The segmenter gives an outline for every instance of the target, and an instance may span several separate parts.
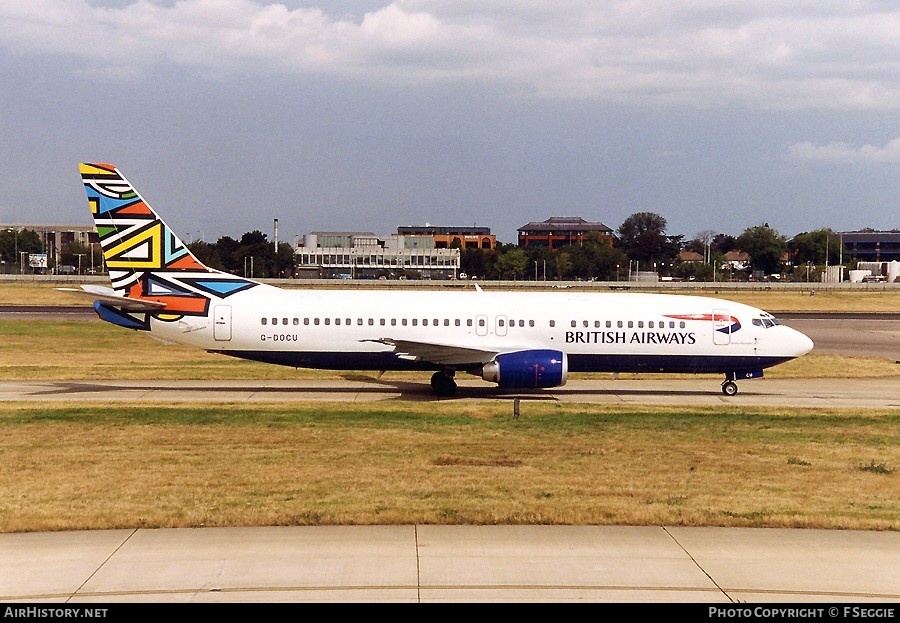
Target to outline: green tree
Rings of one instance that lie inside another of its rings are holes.
[[[782,267],[782,259],[787,249],[786,239],[766,224],[746,229],[736,240],[738,248],[749,256],[750,267],[754,271],[760,271],[765,275],[781,273]]]
[[[733,236],[726,234],[718,234],[713,237],[711,248],[717,251],[721,254],[725,254],[738,248],[737,239]]]
[[[272,275],[277,278],[287,278],[293,276],[296,265],[296,258],[292,244],[285,242],[280,242],[275,252],[275,258],[274,262],[275,268],[275,274]]]
[[[29,254],[43,252],[43,244],[39,234],[35,231],[31,229],[24,229],[20,231],[12,228],[7,228],[0,231],[0,260],[10,266],[19,264],[23,252]]]
[[[217,244],[213,243],[208,243],[201,240],[196,241],[188,244],[187,247],[194,256],[202,263],[211,268],[219,270],[225,270],[220,254],[220,250]]]
[[[243,234],[233,255],[235,261],[241,268],[239,274],[243,274],[245,266],[248,277],[271,277],[274,266],[274,245],[268,242],[266,234],[258,230]]]
[[[560,280],[567,280],[573,278],[573,268],[574,264],[570,251],[571,247],[564,247],[557,252],[555,264],[555,273]]]
[[[795,236],[788,244],[792,259],[795,265],[803,265],[807,263],[836,265],[845,257],[849,258],[849,254],[843,254],[841,236],[830,229],[826,228],[802,233]]]
[[[491,256],[495,255],[495,251],[488,249],[476,248],[460,249],[460,271],[470,276],[485,276],[490,272]]]
[[[76,241],[62,246],[59,251],[58,264],[75,266],[79,270],[83,272],[85,268],[89,268],[90,256],[90,248],[85,244]]]
[[[521,279],[524,275],[527,266],[528,258],[524,249],[511,245],[511,248],[507,249],[498,257],[494,267],[494,271],[498,279]]]
[[[630,259],[648,265],[668,257],[667,239],[665,233],[667,222],[665,218],[652,212],[641,212],[630,215],[621,225],[618,230],[619,245]]]

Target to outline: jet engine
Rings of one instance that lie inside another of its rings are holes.
[[[484,380],[496,383],[503,388],[545,388],[561,386],[566,383],[568,372],[568,363],[566,354],[560,351],[539,349],[520,351],[499,354],[491,361],[484,365],[481,371],[481,375]]]

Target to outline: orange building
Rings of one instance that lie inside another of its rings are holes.
[[[518,229],[518,246],[523,247],[541,247],[553,249],[568,245],[576,245],[582,243],[591,234],[599,234],[600,238],[612,246],[614,237],[613,230],[599,222],[589,222],[580,217],[552,217],[542,222],[532,222]]]
[[[489,227],[455,227],[433,226],[427,224],[423,226],[402,226],[397,228],[398,235],[411,236],[431,236],[434,240],[434,248],[449,248],[458,247],[462,249],[493,249],[497,246],[496,238],[490,231]]]

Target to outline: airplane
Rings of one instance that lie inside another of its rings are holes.
[[[600,372],[725,373],[721,388],[726,397],[738,394],[737,380],[763,377],[763,369],[803,356],[814,347],[809,337],[784,325],[766,311],[732,301],[691,295],[622,292],[494,291],[476,285],[474,289],[449,291],[287,289],[209,268],[198,260],[112,163],[81,163],[79,168],[112,286],[82,285],[79,291],[94,297],[93,307],[101,320],[172,342],[238,358],[301,368],[381,372],[401,370],[432,371],[431,388],[438,397],[457,393],[456,373],[466,372],[496,384],[499,389],[525,390],[564,386],[571,373]]]

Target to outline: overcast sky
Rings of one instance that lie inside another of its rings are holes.
[[[91,223],[76,164],[82,161],[113,162],[186,242],[260,230],[272,237],[274,219],[279,219],[279,240],[292,242],[308,231],[367,231],[389,236],[399,225],[475,225],[489,227],[501,242],[515,242],[518,227],[554,216],[580,216],[616,229],[634,212],[653,211],[668,220],[667,233],[691,239],[704,230],[734,235],[765,222],[786,237],[827,226],[839,231],[900,228],[900,4],[895,0],[727,1],[603,0],[289,0],[276,4],[261,0],[0,0],[0,223]]]

